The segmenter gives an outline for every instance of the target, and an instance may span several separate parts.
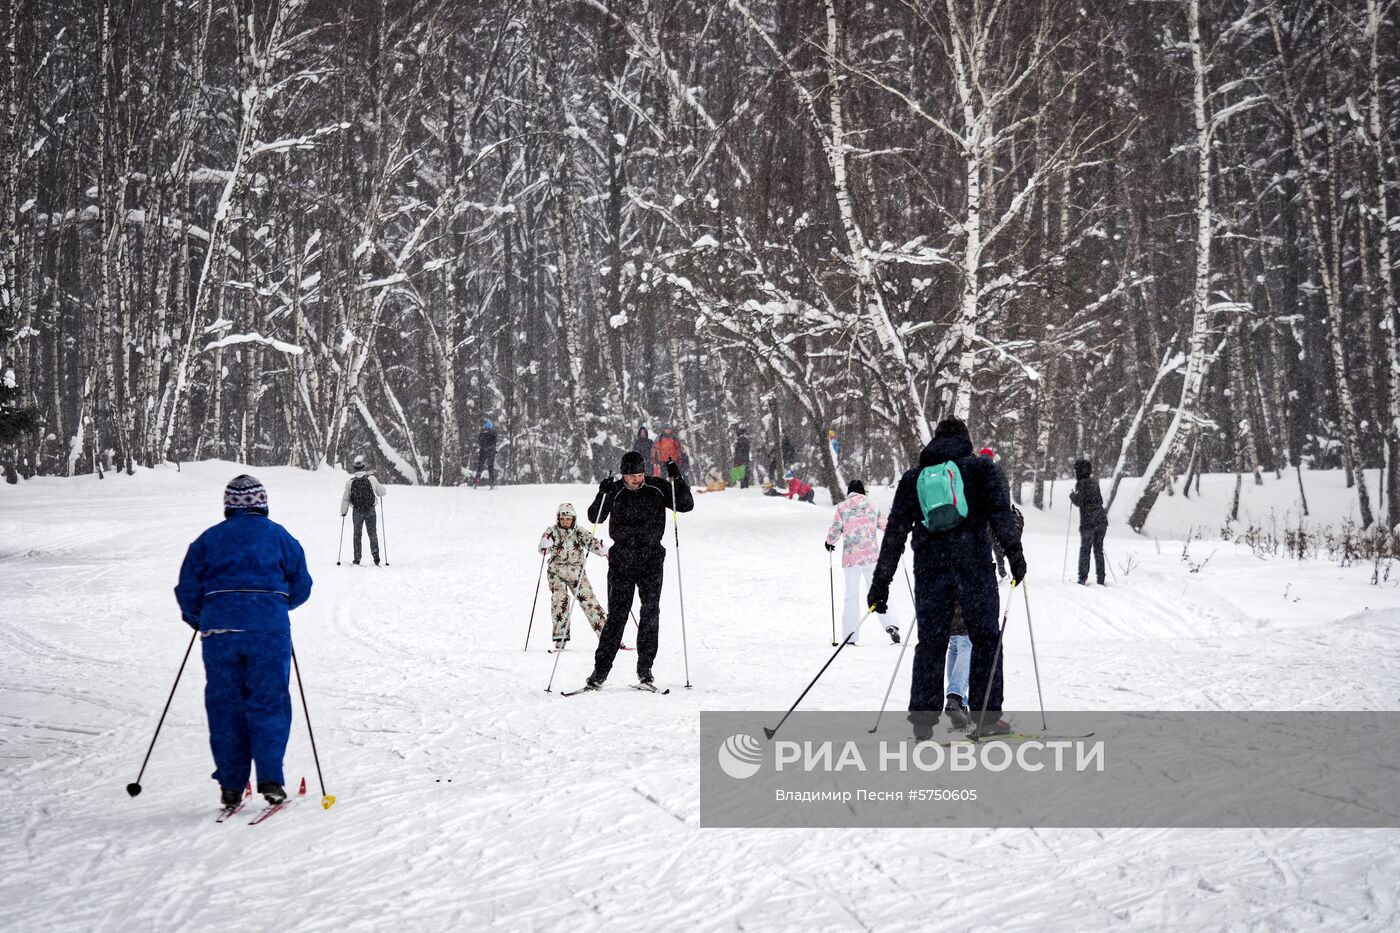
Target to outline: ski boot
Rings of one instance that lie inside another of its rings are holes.
[[[1003,735],[1011,735],[1012,731],[1008,723],[1003,720],[998,718],[988,722],[984,722],[976,727],[970,735],[980,738],[993,737]]]
[[[968,709],[959,695],[949,693],[946,697],[944,712],[948,717],[950,724],[949,731],[962,732],[967,732],[972,725]]]
[[[258,793],[263,795],[269,805],[276,805],[285,801],[287,797],[286,791],[280,783],[265,781],[260,781],[257,787]]]
[[[220,794],[220,798],[221,806],[226,809],[232,809],[238,807],[242,800],[245,792],[241,789],[221,787]]]
[[[892,640],[892,644],[900,644],[900,634],[897,626],[893,625],[888,625],[885,630]]]

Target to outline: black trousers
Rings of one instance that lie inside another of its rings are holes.
[[[960,607],[972,648],[967,702],[974,714],[982,713],[985,696],[987,722],[998,719],[1003,700],[1003,673],[998,644],[999,591],[993,565],[922,567],[916,563],[914,575],[918,638],[913,665],[908,720],[916,726],[937,724],[945,701],[943,689],[948,640],[955,609]]]
[[[489,450],[481,450],[479,453],[478,464],[475,476],[474,485],[479,485],[480,476],[483,470],[488,471],[489,484],[494,486],[494,467],[496,455],[496,450],[493,448]]]
[[[1107,526],[1100,524],[1087,527],[1081,526],[1080,532],[1081,540],[1078,565],[1078,580],[1081,584],[1086,582],[1089,574],[1091,549],[1096,565],[1096,577],[1099,584],[1104,584],[1106,568],[1103,547]]]
[[[643,551],[624,550],[615,546],[610,553],[607,582],[608,602],[608,616],[595,653],[595,666],[591,680],[599,684],[608,677],[618,651],[635,595],[640,594],[637,646],[637,673],[640,680],[650,678],[659,643],[659,604],[663,582],[665,550],[660,544]]]

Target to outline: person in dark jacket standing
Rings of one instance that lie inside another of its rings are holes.
[[[973,647],[969,687],[973,721],[983,736],[1010,731],[999,715],[1002,707],[1002,672],[998,650],[998,588],[987,528],[1005,550],[1014,582],[1024,580],[1026,565],[1004,478],[993,461],[975,455],[965,423],[954,417],[939,422],[932,441],[924,448],[917,466],[903,474],[898,485],[866,603],[878,613],[886,612],[890,585],[908,538],[912,536],[916,612],[919,638],[915,653],[909,713],[917,739],[928,739],[944,707],[944,668],[955,607],[960,609]],[[930,467],[939,467],[935,474],[959,477],[952,488],[959,493],[953,514],[958,517],[951,525],[932,512],[926,516],[920,493],[921,474]],[[931,520],[945,526],[932,532],[926,523]]]
[[[1108,524],[1107,514],[1098,481],[1093,475],[1092,463],[1086,459],[1079,459],[1074,465],[1076,484],[1070,495],[1070,502],[1080,510],[1080,535],[1081,539],[1078,568],[1078,583],[1087,586],[1091,551],[1096,565],[1096,577],[1098,584],[1105,585],[1105,561],[1103,547]]]
[[[741,488],[748,488],[750,481],[749,477],[751,456],[750,449],[750,441],[747,428],[739,426],[734,448],[733,466],[730,471],[730,485],[736,485]]]
[[[353,461],[354,472],[347,482],[343,493],[340,513],[343,517],[353,508],[352,530],[353,542],[353,564],[360,565],[362,556],[362,531],[367,532],[373,561],[377,567],[380,563],[380,553],[377,533],[376,510],[378,499],[384,496],[387,490],[367,468],[363,458],[358,456]]]
[[[283,760],[291,726],[292,704],[288,688],[292,652],[289,612],[307,601],[313,587],[301,544],[281,526],[268,518],[267,491],[253,476],[239,475],[224,490],[224,521],[206,530],[186,551],[175,593],[184,621],[201,633],[206,680],[205,701],[212,749],[223,806],[237,806],[256,763],[258,790],[272,804],[285,799]]]
[[[643,463],[650,463],[651,461],[653,446],[654,442],[649,435],[648,429],[644,426],[639,426],[634,444],[632,449],[643,457]]]
[[[998,576],[1004,580],[1007,574],[1005,555],[998,541],[989,533],[993,553],[996,563]],[[983,447],[978,451],[978,455],[989,459],[998,464],[1000,460],[993,448]],[[1018,522],[1018,528],[1023,527],[1024,520],[1014,503],[1012,507]]]
[[[597,689],[606,681],[618,651],[635,594],[639,594],[637,675],[641,686],[653,686],[653,665],[659,645],[659,607],[666,550],[661,542],[666,526],[668,508],[687,513],[693,509],[693,496],[674,459],[666,463],[668,479],[645,476],[646,463],[635,450],[622,456],[620,481],[610,477],[602,481],[587,514],[590,522],[599,523],[610,519],[609,532],[614,545],[610,548],[607,587],[608,616],[595,655],[595,667],[587,682],[587,689]]]
[[[494,489],[494,468],[497,444],[497,436],[493,420],[489,418],[484,421],[483,428],[479,434],[478,441],[478,462],[473,487],[479,486],[482,471],[486,470],[488,474],[489,488]]]

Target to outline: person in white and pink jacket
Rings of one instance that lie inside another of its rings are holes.
[[[886,523],[884,516],[867,500],[864,483],[854,479],[848,486],[847,496],[837,507],[835,517],[826,537],[825,545],[828,551],[834,551],[837,541],[844,539],[842,564],[844,573],[845,593],[843,616],[843,636],[850,635],[850,645],[857,645],[858,629],[866,608],[860,604],[869,586],[879,554],[879,532],[884,530]],[[887,624],[885,630],[895,644],[900,642],[899,627],[892,611],[883,616]]]

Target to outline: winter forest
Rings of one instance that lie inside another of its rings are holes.
[[[761,479],[776,460],[837,491],[853,476],[888,479],[909,465],[939,417],[958,413],[1001,455],[1016,495],[1041,506],[1047,482],[1087,455],[1107,478],[1147,476],[1129,524],[1140,528],[1158,496],[1188,494],[1193,473],[1235,473],[1240,484],[1307,468],[1344,468],[1357,487],[1362,524],[1400,525],[1400,352],[1395,281],[1400,243],[1400,17],[1395,0],[472,0],[4,0],[0,193],[0,347],[9,409],[35,422],[0,448],[7,476],[73,475],[208,458],[312,468],[367,454],[390,482],[454,485],[471,475],[482,420],[496,420],[506,482],[590,480],[611,470],[639,428],[674,424],[697,472],[729,464],[738,427],[748,427]]]

